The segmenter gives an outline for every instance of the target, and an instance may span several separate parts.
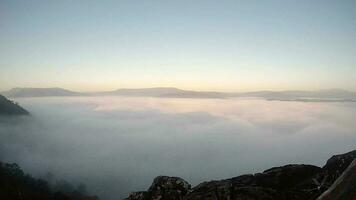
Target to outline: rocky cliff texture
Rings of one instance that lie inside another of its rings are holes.
[[[356,200],[356,158],[343,173],[334,183],[329,189],[320,196],[317,200]]]
[[[156,178],[148,190],[143,192],[135,192],[130,194],[126,200],[316,200],[319,196],[319,200],[354,200],[356,192],[356,178],[355,174],[356,167],[355,161],[352,166],[350,164],[356,157],[356,150],[348,153],[334,156],[328,160],[325,166],[321,168],[316,166],[308,165],[288,165],[267,170],[261,173],[244,175],[224,180],[204,182],[192,188],[190,184],[181,178],[175,177],[160,176]],[[329,187],[332,191],[329,191],[322,195]],[[344,181],[335,181],[340,177]],[[334,182],[338,185],[330,187]],[[345,170],[345,174],[341,175]],[[333,196],[330,197],[331,192]]]

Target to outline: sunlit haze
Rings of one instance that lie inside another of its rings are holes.
[[[302,89],[308,90],[334,88],[356,90],[356,2],[349,0],[333,1],[329,0],[303,1],[207,1],[203,0],[191,1],[73,1],[1,0],[0,8],[0,92],[15,87],[61,87],[78,91],[88,91],[111,90],[119,88],[130,88],[167,86],[185,89],[204,90],[231,91]]]
[[[356,200],[356,0],[0,0],[0,200],[258,200]]]

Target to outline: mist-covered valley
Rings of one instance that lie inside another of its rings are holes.
[[[125,198],[131,191],[145,190],[155,176],[161,175],[180,176],[194,185],[207,180],[228,178],[245,173],[253,173],[272,167],[292,163],[307,163],[321,166],[333,154],[346,152],[355,148],[356,140],[356,125],[353,121],[356,117],[356,104],[352,102],[314,102],[268,101],[256,98],[206,99],[186,99],[143,97],[47,97],[43,98],[20,98],[14,99],[30,112],[30,116],[0,117],[0,160],[19,163],[24,169],[37,177],[48,178],[49,173],[56,179],[65,179],[74,184],[85,183],[89,191],[106,200]]]

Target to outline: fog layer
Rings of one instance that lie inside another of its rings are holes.
[[[333,154],[342,153],[356,148],[356,103],[350,102],[329,103],[285,102],[238,98],[234,99],[177,99],[126,97],[68,97],[64,98],[20,98],[16,100],[32,114],[28,117],[0,118],[0,160],[19,163],[27,171],[40,178],[50,171],[55,177],[66,179],[74,183],[86,183],[89,192],[97,194],[104,200],[119,199],[127,196],[129,192],[146,189],[157,175],[179,176],[194,184],[213,179],[221,179],[235,176],[245,173],[254,173],[271,167],[292,163],[303,163],[321,165]]]

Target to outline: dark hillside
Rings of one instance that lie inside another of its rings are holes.
[[[12,164],[4,163],[0,162],[0,199],[3,200],[61,200],[98,200],[98,197],[94,196],[89,196],[84,193],[78,189],[73,189],[65,191],[63,188],[52,189],[47,181],[40,179],[36,179],[27,174],[24,173],[17,164]]]
[[[10,100],[9,100],[5,97],[1,95],[0,96],[0,115],[28,115],[29,113],[29,112],[20,106],[16,103]]]

